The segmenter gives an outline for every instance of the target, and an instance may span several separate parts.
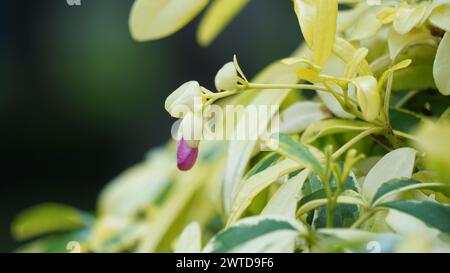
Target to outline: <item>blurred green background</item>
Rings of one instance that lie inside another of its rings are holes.
[[[10,223],[16,213],[27,207],[47,201],[64,203],[89,211],[95,211],[97,195],[105,184],[126,168],[142,160],[148,149],[164,143],[170,138],[170,128],[173,121],[163,109],[165,97],[183,82],[195,79],[211,90],[216,71],[236,53],[247,75],[253,75],[267,64],[292,52],[301,41],[300,32],[290,0],[255,0],[233,21],[216,41],[208,48],[200,48],[194,39],[199,17],[177,34],[162,40],[138,44],[129,37],[128,16],[133,0],[81,0],[81,6],[69,6],[65,0],[1,1],[0,8],[0,115],[2,129],[0,143],[1,164],[0,181],[0,252],[11,251],[19,245],[10,235]]]

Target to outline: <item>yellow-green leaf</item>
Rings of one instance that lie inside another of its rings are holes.
[[[382,88],[388,77],[396,71],[399,70],[403,69],[407,67],[411,64],[412,61],[410,59],[406,59],[394,65],[385,71],[380,78],[379,83],[378,81],[379,88]]]
[[[398,33],[403,35],[404,34],[408,33],[410,31],[420,23],[426,11],[426,6],[419,6],[417,7],[402,7],[398,9],[393,25],[395,29]]]
[[[313,170],[320,173],[322,171],[322,167],[319,161],[309,149],[290,136],[283,134],[273,134],[269,139],[265,139],[264,141],[266,145],[275,151],[283,155],[296,161],[300,164],[303,164],[309,167]]]
[[[410,47],[416,45],[426,44],[431,45],[436,45],[436,40],[430,33],[427,29],[423,28],[416,28],[404,35],[400,34],[392,28],[391,28],[388,35],[388,42],[389,52],[391,60],[395,61],[397,56],[405,50]]]
[[[316,12],[316,8],[315,4],[316,0],[294,0],[294,9],[297,16],[300,27],[305,41],[311,49],[313,44],[314,26]]]
[[[295,218],[295,215],[297,203],[300,199],[301,195],[301,189],[309,175],[310,171],[308,170],[303,170],[298,174],[291,178],[285,182],[283,184],[271,198],[261,213],[261,215],[273,215],[284,216],[290,218]]]
[[[175,253],[201,253],[201,230],[200,226],[197,222],[193,222],[185,227],[176,242],[174,248]]]
[[[297,133],[304,131],[308,126],[314,122],[327,118],[331,116],[328,112],[324,110],[323,105],[319,103],[308,101],[303,102],[297,102],[293,104],[284,110],[280,115],[279,129],[280,133],[290,134]]]
[[[373,168],[369,172],[365,178],[364,182],[362,187],[364,196],[366,200],[371,201],[375,195],[380,186],[389,181],[393,179],[400,178],[410,178],[412,174],[413,169],[416,155],[416,151],[414,149],[405,147],[406,148],[400,148],[390,152],[377,162]]]
[[[341,133],[355,131],[363,131],[371,128],[372,126],[368,123],[363,122],[359,121],[338,119],[328,119],[330,120],[325,120],[313,123],[311,126],[309,126],[303,134],[301,139],[302,143],[310,143],[321,137],[331,134]]]
[[[432,13],[429,18],[429,21],[435,26],[444,30],[448,32],[450,32],[450,3],[449,5],[441,6],[435,9]]]
[[[433,74],[436,85],[440,93],[444,95],[450,95],[450,32],[446,32],[444,36],[439,45],[436,55],[433,68]]]
[[[316,13],[314,23],[314,28],[312,49],[314,56],[314,62],[318,65],[322,67],[325,65],[332,52],[334,44],[336,32],[336,27],[338,8],[338,4],[337,0],[316,0]]]
[[[348,39],[351,41],[367,39],[374,36],[379,31],[382,26],[382,22],[376,17],[377,13],[372,10],[374,9],[369,9],[359,17],[359,19],[355,22],[353,28],[349,29]]]
[[[129,25],[132,37],[138,41],[145,41],[163,38],[169,36],[183,27],[188,23],[205,7],[209,0],[191,0],[187,1],[173,0],[136,0],[132,7],[129,21]]]
[[[250,0],[215,0],[208,9],[201,22],[197,34],[197,39],[200,45],[204,46],[208,46],[220,33],[233,18],[248,4]]]
[[[294,0],[294,7],[304,38],[306,42],[313,52],[315,64],[321,67],[325,65],[330,55],[331,55],[335,40],[338,8],[338,4],[337,0]]]
[[[166,149],[155,149],[150,154],[150,158],[145,161],[134,166],[125,171],[107,185],[101,193],[98,202],[98,212],[103,215],[106,214],[129,216],[134,215],[154,201],[160,196],[169,185],[176,169],[176,160],[173,156],[173,151]]]
[[[66,231],[88,226],[92,220],[91,216],[72,207],[60,204],[46,203],[29,208],[20,213],[13,221],[11,228],[13,237],[19,240],[26,240],[34,237],[53,232]]]
[[[222,200],[225,211],[229,212],[232,201],[241,182],[246,167],[256,146],[257,141],[253,140],[239,141],[232,140],[228,142],[228,156],[226,161],[223,181]],[[275,83],[292,84],[298,81],[296,71],[301,64],[293,65],[288,66],[279,62],[275,62],[266,68],[253,79],[254,82],[267,83]],[[261,105],[279,105],[285,99],[289,92],[288,90],[261,90],[257,92],[245,92],[239,96],[234,103],[242,105],[252,104],[256,106]],[[293,54],[294,57],[304,55],[306,47],[302,46]],[[240,118],[238,115],[237,120],[239,126]],[[245,117],[242,122],[245,124],[246,120]],[[264,126],[257,126],[264,130]],[[245,101],[241,100],[244,95]],[[257,134],[262,134],[263,130]]]
[[[293,252],[296,237],[301,233],[305,234],[305,227],[296,221],[285,217],[275,216],[256,216],[243,219],[233,225],[226,228],[221,231],[212,238],[205,247],[203,252],[210,253],[268,253]]]
[[[350,63],[353,58],[355,55],[357,49],[351,44],[349,42],[342,38],[337,37],[335,41],[335,43],[333,49],[334,54],[346,63]],[[372,75],[372,72],[367,61],[364,58],[360,63],[357,70],[360,76],[365,75]]]
[[[450,182],[450,146],[448,142],[450,138],[450,123],[445,121],[440,123],[432,123],[430,122],[422,124],[417,131],[416,136],[418,141],[416,144],[420,150],[425,152],[426,156],[424,162],[428,169],[436,171],[445,182]]]
[[[375,120],[378,116],[380,112],[381,106],[381,99],[380,94],[378,88],[377,80],[372,76],[364,76],[356,78],[351,82],[356,86],[357,92],[357,96],[359,105],[363,114],[364,119],[370,122]]]
[[[421,24],[425,23],[425,22],[435,10],[445,5],[450,5],[450,0],[433,0],[428,6],[427,4],[427,9],[424,16],[423,17]]]
[[[363,3],[359,3],[359,4],[354,7],[354,8],[346,10],[340,10],[338,14],[337,23],[337,31],[339,32],[344,31],[352,27],[352,25],[371,7]]]
[[[360,48],[355,51],[355,52],[350,62],[347,63],[346,66],[344,73],[344,78],[352,78],[358,69],[360,65],[365,59],[368,53],[368,49],[364,48]]]
[[[228,220],[226,225],[228,226],[238,220],[242,214],[251,203],[252,201],[259,193],[270,185],[280,177],[303,167],[307,164],[301,164],[297,162],[290,159],[286,159],[260,172],[249,178],[241,183],[241,185],[237,191],[237,194],[233,202]]]

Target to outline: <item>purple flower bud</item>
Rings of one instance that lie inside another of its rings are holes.
[[[178,145],[177,158],[177,166],[179,170],[184,171],[190,170],[194,165],[196,161],[198,154],[198,148],[193,148],[189,147],[185,140],[181,138]]]

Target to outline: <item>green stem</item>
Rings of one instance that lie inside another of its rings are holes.
[[[242,90],[237,89],[236,90],[228,91],[221,92],[217,93],[204,94],[203,97],[207,99],[211,99],[214,100],[229,96],[233,95],[237,93]]]
[[[401,107],[408,102],[411,98],[415,96],[418,92],[417,90],[413,91],[408,92],[400,101],[399,100],[395,106],[396,108],[400,108]]]
[[[386,91],[384,99],[385,121],[388,127],[390,128],[390,113],[389,115],[390,103],[391,95],[392,91],[393,75],[391,74],[388,78],[386,87]]]
[[[275,89],[273,90],[280,89],[290,89],[309,90],[328,91],[325,87],[307,84],[271,84],[251,83],[249,82],[248,84],[243,86],[244,88],[249,89]]]
[[[407,133],[402,132],[397,130],[394,130],[392,131],[394,135],[398,136],[411,140],[418,142],[420,141],[415,137],[414,136]]]
[[[326,224],[327,228],[332,228],[334,223],[334,210],[335,206],[333,196],[334,196],[331,187],[330,182],[330,178],[333,170],[332,169],[333,166],[332,157],[331,153],[332,149],[329,145],[325,150],[326,157],[325,167],[322,174],[320,176],[326,193],[327,199],[327,217]]]
[[[379,211],[378,207],[377,209],[373,209],[365,211],[359,218],[350,228],[352,229],[356,229],[362,225],[365,222],[372,217],[375,213]]]
[[[353,138],[345,144],[339,148],[336,152],[334,152],[332,156],[334,160],[335,160],[341,156],[343,154],[350,148],[358,142],[368,136],[372,134],[380,132],[384,130],[384,128],[380,127],[374,127],[364,131]]]
[[[332,200],[329,200],[329,202],[327,212],[326,227],[329,228],[333,228],[334,222],[334,218],[335,204],[333,204]]]

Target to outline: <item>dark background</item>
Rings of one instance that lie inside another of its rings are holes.
[[[98,194],[105,184],[126,168],[142,160],[147,150],[169,140],[172,121],[163,109],[165,97],[183,82],[194,79],[211,89],[216,71],[236,53],[247,75],[252,75],[272,61],[286,56],[300,44],[300,32],[290,0],[255,0],[236,18],[209,48],[200,48],[195,41],[195,32],[200,16],[177,34],[163,40],[141,43],[134,42],[130,37],[127,23],[132,0],[82,0],[82,6],[68,6],[66,0],[10,1],[0,3],[0,119],[1,123],[0,148],[0,252],[12,251],[18,244],[10,236],[10,222],[18,211],[33,205],[48,201],[65,203],[85,210],[94,211]]]

